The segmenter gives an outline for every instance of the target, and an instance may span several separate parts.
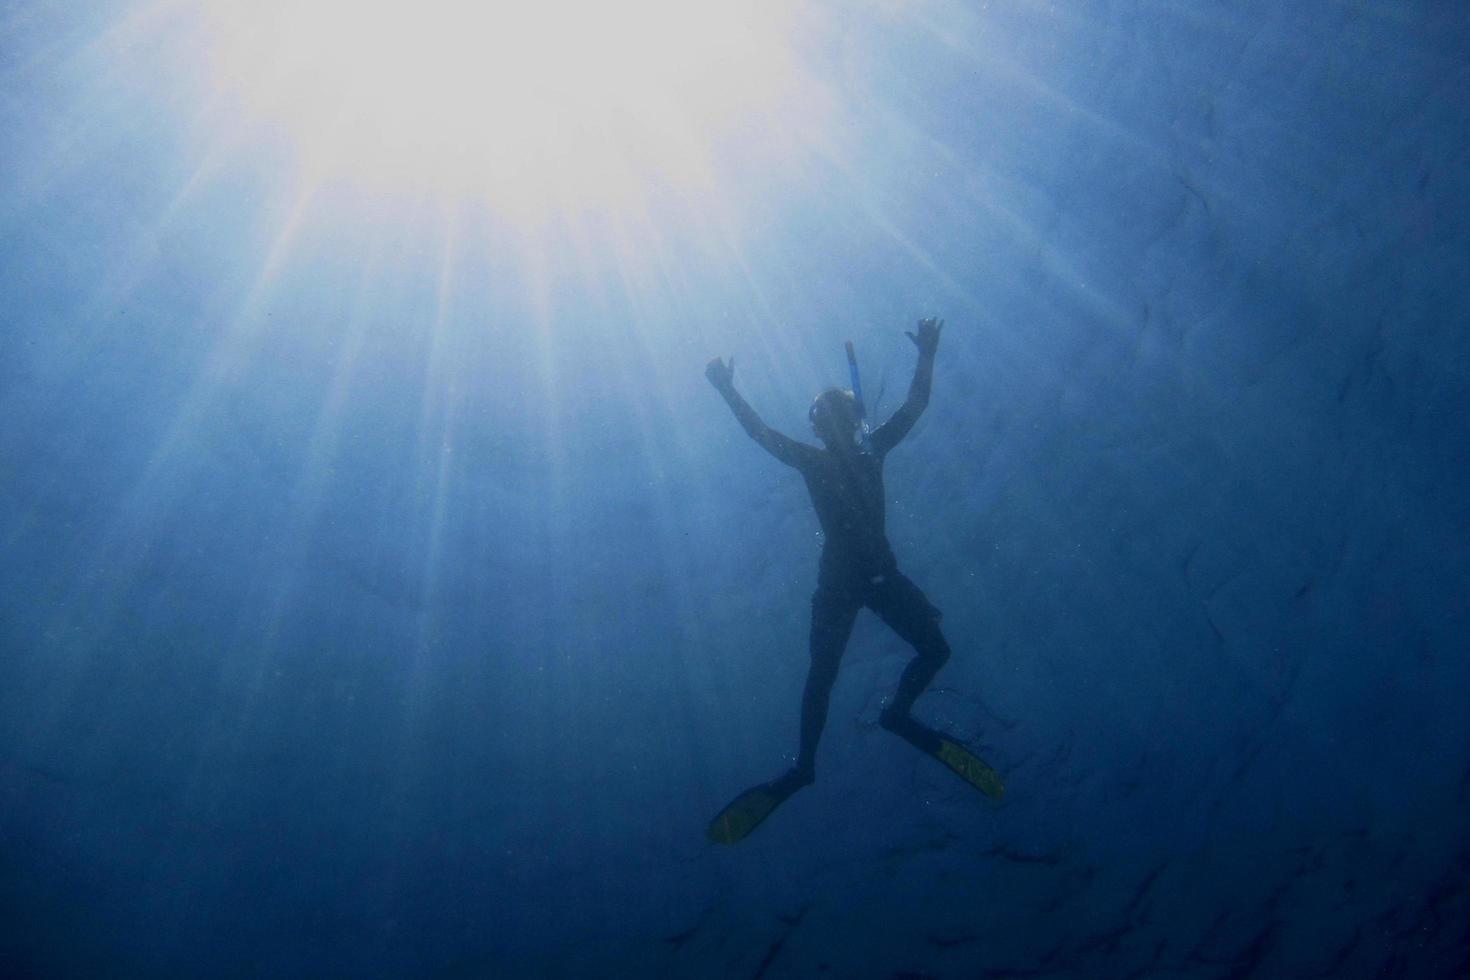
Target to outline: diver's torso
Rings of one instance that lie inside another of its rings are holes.
[[[841,455],[824,450],[802,472],[824,535],[820,580],[826,584],[835,584],[841,580],[864,581],[893,569],[896,563],[885,533],[884,497],[882,457],[872,453]]]

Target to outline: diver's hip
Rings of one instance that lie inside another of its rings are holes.
[[[887,577],[898,573],[897,561],[891,549],[872,547],[857,549],[834,548],[830,543],[823,551],[819,564],[818,577],[819,585],[831,588],[864,588],[881,583]]]

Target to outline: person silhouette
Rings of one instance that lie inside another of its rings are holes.
[[[883,465],[888,453],[910,432],[930,400],[934,362],[944,321],[926,317],[908,335],[918,349],[918,360],[906,400],[888,420],[869,432],[850,346],[855,391],[833,387],[818,394],[809,411],[809,422],[822,448],[797,441],[767,426],[733,386],[734,362],[715,357],[706,366],[706,377],[725,400],[747,434],[779,461],[797,470],[804,480],[824,536],[816,591],[813,596],[809,646],[811,660],[801,704],[800,744],[795,766],[778,778],[743,792],[712,821],[707,836],[718,843],[732,843],[746,836],[786,799],[815,780],[815,754],[826,721],[832,687],[859,609],[869,607],[915,651],[879,721],[882,726],[945,764],[985,794],[999,799],[1004,788],[994,770],[950,739],[911,718],[913,705],[951,655],[940,627],[941,613],[900,570],[886,534]]]

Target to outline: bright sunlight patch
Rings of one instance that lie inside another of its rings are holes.
[[[213,73],[222,93],[255,124],[283,129],[307,166],[317,175],[410,184],[458,194],[480,194],[506,209],[612,208],[650,189],[696,190],[708,180],[715,147],[738,127],[781,125],[797,79],[788,44],[790,25],[774,3],[695,0],[480,2],[457,0],[228,0],[217,5],[209,21]]]

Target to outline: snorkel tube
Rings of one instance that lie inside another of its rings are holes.
[[[861,448],[865,452],[870,450],[870,428],[866,417],[865,404],[862,392],[860,376],[853,343],[849,340],[845,342],[845,349],[850,373],[851,387],[855,400],[859,424],[858,433],[858,441]]]

